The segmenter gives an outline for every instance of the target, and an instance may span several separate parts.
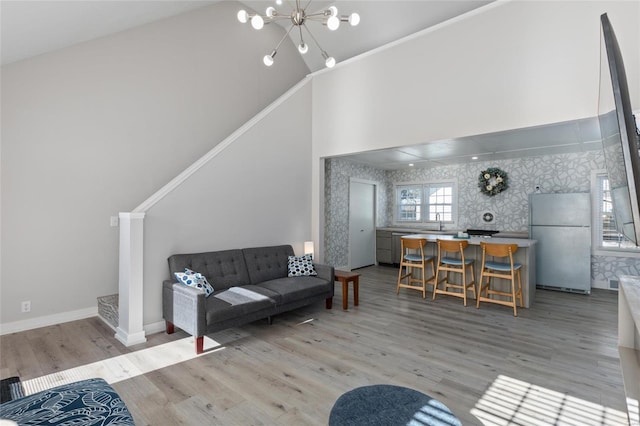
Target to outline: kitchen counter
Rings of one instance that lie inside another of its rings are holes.
[[[425,228],[397,227],[379,227],[375,230],[381,231],[385,231],[403,233],[410,233],[431,232],[440,232],[436,229],[430,230],[432,229]],[[445,229],[441,232],[446,233],[451,233],[453,234],[458,232],[453,230],[450,231]]]
[[[441,231],[434,229],[424,228],[398,227],[391,226],[387,227],[379,227],[375,230],[381,231],[385,231],[399,233],[420,233],[435,234],[440,233],[443,235],[457,235],[458,230],[445,229]],[[528,239],[528,231],[497,231],[499,232],[493,235],[494,238],[509,238]]]
[[[475,245],[479,246],[482,241],[489,243],[500,244],[517,244],[519,248],[526,247],[526,248],[534,246],[536,244],[536,240],[532,240],[520,238],[484,237],[472,236],[469,238],[458,238],[453,235],[428,233],[424,234],[417,233],[417,234],[408,235],[404,238],[425,238],[429,242],[436,242],[437,239],[456,240],[467,240],[470,245]]]
[[[451,235],[425,234],[418,234],[406,235],[404,238],[423,238],[427,240],[427,244],[425,250],[425,254],[432,255],[437,258],[437,249],[436,240],[440,239],[464,241],[468,241],[469,245],[465,250],[465,257],[475,259],[476,267],[475,265],[476,281],[479,282],[480,271],[482,258],[482,252],[480,246],[481,242],[500,244],[515,244],[519,247],[514,256],[514,261],[522,264],[521,276],[524,307],[527,308],[531,307],[535,298],[536,284],[536,262],[535,251],[536,240],[532,240],[520,238],[479,237],[473,236],[469,238],[457,238]],[[498,290],[510,292],[510,282],[503,280],[493,280],[492,285]]]

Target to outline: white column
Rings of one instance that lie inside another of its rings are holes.
[[[144,213],[124,213],[119,213],[120,223],[119,268],[119,323],[115,337],[126,346],[147,342],[143,326],[143,227]]]

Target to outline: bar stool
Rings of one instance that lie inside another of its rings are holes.
[[[437,294],[444,294],[463,298],[464,302],[464,306],[467,306],[467,291],[472,290],[475,299],[476,295],[474,264],[474,259],[465,259],[464,249],[468,246],[468,241],[446,240],[437,239],[438,253],[437,267],[433,298],[435,300]],[[451,272],[457,273],[461,273],[461,284],[456,284],[449,281]],[[470,269],[471,279],[467,284],[467,269]],[[440,281],[440,272],[446,272],[445,277]],[[444,289],[439,289],[440,282],[444,284]],[[462,290],[461,292],[455,291],[450,291],[449,288]]]
[[[426,287],[427,283],[435,285],[435,276],[434,257],[425,255],[424,250],[427,240],[423,238],[401,238],[401,255],[399,272],[397,284],[397,295],[399,292],[400,288],[408,288],[422,291],[423,298],[426,298]],[[421,278],[413,278],[413,270],[416,268],[421,270]],[[425,277],[427,263],[431,265],[431,269],[432,275],[428,278]],[[403,274],[403,267],[406,267],[406,274]],[[409,280],[405,283],[401,282],[405,279]],[[421,285],[415,285],[412,283],[418,283]],[[414,252],[410,252],[407,250],[414,250]]]
[[[513,255],[518,249],[517,244],[498,244],[481,242],[482,254],[482,265],[478,298],[476,302],[476,307],[479,308],[481,300],[482,301],[513,307],[513,316],[517,316],[516,298],[523,307],[523,300],[521,279],[520,272],[522,268],[522,264],[514,262]],[[491,277],[508,280],[512,283],[510,292],[496,290],[491,288]],[[502,258],[508,258],[507,262],[502,263],[493,261],[487,261],[487,256]],[[491,295],[496,295],[501,296],[509,300],[498,299],[489,297]],[[486,285],[484,282],[484,277],[486,277]],[[515,278],[517,277],[517,289]]]

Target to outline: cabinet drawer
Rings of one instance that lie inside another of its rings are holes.
[[[377,249],[376,252],[376,259],[378,263],[392,264],[393,263],[391,250],[383,250]]]
[[[389,236],[389,238],[382,238],[378,237],[377,239],[376,237],[376,247],[377,249],[390,250],[392,249],[392,240]]]

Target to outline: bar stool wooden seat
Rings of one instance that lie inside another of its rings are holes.
[[[481,301],[493,303],[512,307],[514,316],[517,316],[516,299],[523,307],[523,300],[521,279],[520,272],[522,268],[522,264],[514,262],[513,255],[518,249],[517,244],[498,244],[481,242],[482,254],[482,266],[478,296],[475,307],[479,308]],[[499,278],[511,281],[511,292],[497,290],[491,288],[491,278]],[[509,258],[504,262],[496,262],[494,258]],[[491,298],[492,295],[503,297],[501,298]],[[488,261],[487,257],[494,257]],[[483,281],[486,276],[486,283]],[[516,276],[517,278],[517,287],[516,284]]]
[[[445,240],[437,239],[438,255],[437,266],[433,298],[434,301],[437,294],[443,294],[463,298],[464,306],[467,306],[467,291],[472,290],[474,299],[476,296],[476,285],[474,269],[474,259],[465,258],[464,250],[468,245],[468,240]],[[461,274],[461,283],[459,284],[450,282],[450,272]],[[470,270],[470,279],[467,283],[467,270]],[[444,278],[440,279],[440,273],[446,273]],[[450,288],[460,290],[456,291],[449,290]],[[439,288],[440,284],[443,284],[443,289]]]
[[[424,250],[427,240],[418,238],[401,238],[401,254],[400,265],[397,284],[397,294],[399,294],[400,287],[422,291],[423,298],[426,298],[426,284],[435,284],[435,274],[434,257],[425,255]],[[413,272],[415,268],[421,270],[421,274],[420,278],[413,278]],[[431,264],[431,276],[426,279],[426,268],[427,264]],[[403,275],[403,268],[406,268],[406,273]],[[406,283],[402,281],[406,279]]]

